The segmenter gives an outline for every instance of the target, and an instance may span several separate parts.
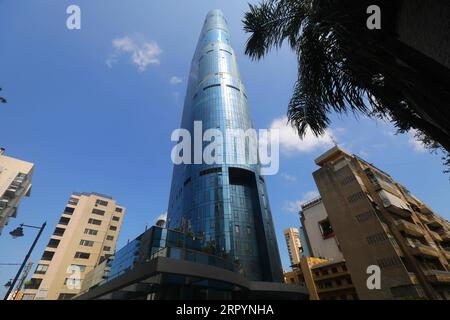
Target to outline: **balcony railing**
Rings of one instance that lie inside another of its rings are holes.
[[[420,237],[424,235],[424,230],[420,227],[417,225],[404,220],[397,220],[399,221],[395,221],[395,224],[400,231],[403,231],[408,234],[416,237]]]
[[[444,228],[442,229],[437,232],[441,237],[442,241],[450,241],[450,232]]]
[[[413,248],[411,245],[411,251],[414,255],[418,256],[429,257],[434,258],[439,257],[439,251],[436,249],[430,246],[422,244],[415,244],[415,245]]]
[[[426,224],[430,223],[431,221],[428,217],[422,214],[418,214],[418,217],[419,215],[420,220]]]
[[[432,238],[436,241],[440,242],[442,241],[442,237],[436,232],[432,231],[429,231],[430,234]]]
[[[427,270],[423,272],[425,273],[425,274],[431,282],[436,283],[450,283],[450,272],[446,271],[436,270]]]

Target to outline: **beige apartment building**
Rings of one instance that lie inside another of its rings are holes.
[[[388,174],[360,158],[347,152],[336,146],[314,160],[320,168],[313,175],[327,213],[329,223],[338,242],[357,293],[360,299],[400,299],[418,297],[433,299],[450,299],[450,223],[438,215],[424,203],[411,194],[405,187],[396,181]],[[366,269],[373,264],[381,268],[381,289],[369,289],[367,285],[368,274]]]
[[[291,265],[296,265],[300,263],[300,259],[302,254],[302,245],[300,240],[299,231],[297,228],[292,227],[285,230],[284,229],[284,234],[287,246],[290,259]]]
[[[16,218],[18,211],[18,206],[23,196],[30,196],[31,188],[31,182],[34,166],[32,163],[27,162],[10,157],[4,155],[6,149],[0,148],[0,236],[4,227],[4,226],[8,224],[9,218]]]
[[[285,283],[290,284],[305,285],[308,291],[310,300],[358,300],[358,296],[354,287],[351,276],[344,260],[338,261],[312,257],[302,257],[300,263],[295,267],[293,271],[285,272]]]
[[[64,210],[32,277],[26,284],[23,300],[61,300],[70,299],[80,292],[85,275],[95,267],[113,255],[126,208],[118,205],[111,197],[95,193],[73,193]]]

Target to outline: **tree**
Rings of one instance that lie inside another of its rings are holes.
[[[352,113],[387,119],[395,124],[399,132],[406,132],[412,129],[416,129],[449,152],[450,148],[450,82],[447,69],[442,73],[443,77],[435,77],[429,65],[435,63],[414,51],[398,40],[395,34],[395,22],[399,1],[393,0],[267,0],[257,5],[250,5],[243,21],[245,31],[250,33],[245,52],[250,58],[258,60],[262,58],[273,48],[280,48],[286,40],[298,56],[298,77],[288,109],[288,120],[302,138],[309,127],[315,135],[322,135],[330,123],[329,113],[334,112],[342,114]],[[375,3],[382,9],[384,23],[380,30],[369,30],[366,25],[366,9]],[[449,5],[441,0],[440,4]]]

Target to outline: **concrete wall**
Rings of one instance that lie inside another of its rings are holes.
[[[308,238],[312,253],[310,252],[314,257],[320,257],[335,260],[342,260],[343,258],[342,252],[339,249],[337,241],[335,237],[324,239],[319,226],[319,222],[328,218],[328,215],[324,206],[322,202],[316,204],[303,210],[303,214],[304,218],[303,223],[303,227]]]

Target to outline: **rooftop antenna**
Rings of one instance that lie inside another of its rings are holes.
[[[335,146],[336,147],[338,147],[338,143],[334,135],[330,135],[331,137],[331,139],[333,143]]]

